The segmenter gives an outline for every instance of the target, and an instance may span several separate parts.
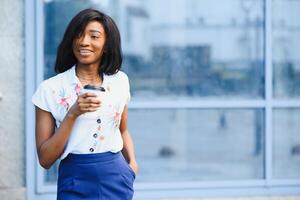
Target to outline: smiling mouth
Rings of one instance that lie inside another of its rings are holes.
[[[93,52],[91,50],[83,49],[81,50],[79,50],[79,54],[83,56],[87,56],[92,54]]]

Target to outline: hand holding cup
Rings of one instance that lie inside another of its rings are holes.
[[[98,110],[101,106],[101,97],[102,97],[105,90],[103,87],[97,87],[93,85],[85,85],[83,89],[81,90],[80,94],[77,99],[77,100],[74,104],[69,111],[69,113],[71,113],[76,117],[85,113],[86,116],[88,112],[92,113]]]

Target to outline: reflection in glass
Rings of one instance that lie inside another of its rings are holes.
[[[140,110],[130,110],[129,127],[130,132],[134,139],[137,158],[140,166],[139,174],[136,179],[141,182],[186,181],[217,180],[263,179],[264,174],[264,165],[263,161],[264,155],[264,129],[263,110],[255,109],[188,109]]]
[[[125,58],[124,69],[130,74],[133,92],[133,96],[143,99],[170,98],[219,97],[260,98],[264,96],[263,87],[264,89],[263,44],[264,40],[263,33],[263,1],[256,0],[250,1],[242,0],[238,1],[226,0],[221,1],[213,0],[200,1],[196,0],[186,1],[167,1],[150,0],[143,4],[137,5],[132,9],[127,10],[126,22],[131,25],[124,30],[131,36],[125,40],[124,52]]]
[[[290,108],[292,109],[278,109],[274,110],[273,119],[273,130],[274,134],[273,139],[273,175],[275,178],[286,179],[292,178],[292,179],[296,178],[300,178],[300,136],[299,132],[300,128],[300,109]]]
[[[51,168],[46,171],[45,172],[45,177],[44,175],[45,181],[45,183],[49,185],[55,185],[57,181],[58,175],[58,168],[60,160],[59,162],[59,160],[55,162],[51,167]]]
[[[61,39],[67,23],[78,10],[88,7],[95,7],[106,11],[111,14],[118,24],[121,33],[124,56],[123,70],[129,74],[131,82],[133,97],[145,99],[212,97],[264,98],[264,69],[263,46],[264,42],[263,31],[264,20],[263,13],[263,1],[257,0],[248,1],[244,0],[235,1],[229,0],[208,0],[204,1],[192,0],[188,1],[182,0],[163,1],[157,0],[133,1],[120,1],[116,0],[103,4],[93,1],[60,0],[62,1],[50,1],[45,4],[45,78],[54,75],[53,68],[57,46]]]
[[[274,79],[274,96],[278,98],[299,97],[300,95],[300,61],[299,57],[300,49],[300,21],[298,20],[300,16],[300,1],[278,0],[273,2],[273,57]]]
[[[77,0],[44,1],[45,20],[44,51],[45,72],[44,77],[48,78],[54,75],[53,69],[57,47],[69,21],[78,11],[85,8],[92,7],[105,11],[115,19],[121,32],[124,57],[123,70],[129,74],[133,99],[159,100],[180,98],[191,99],[202,97],[223,98],[248,98],[255,99],[264,97],[264,60],[263,47],[264,41],[263,32],[264,28],[263,1],[257,0],[222,0],[206,0],[202,1],[194,0],[146,0],[142,1],[128,0],[116,0],[104,1],[87,0],[83,1]],[[197,109],[144,110],[131,110],[130,126],[135,142],[141,170],[137,180],[142,181],[222,180],[241,179],[263,179],[264,131],[263,111],[259,109],[209,109],[205,110]],[[57,175],[57,162],[46,174],[45,178],[48,183],[55,182]]]

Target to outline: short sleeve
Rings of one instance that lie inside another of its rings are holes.
[[[49,102],[50,98],[48,94],[49,94],[49,92],[46,87],[45,82],[42,82],[38,87],[34,94],[33,93],[32,100],[31,98],[33,104],[42,109],[46,111],[50,112],[50,107]]]

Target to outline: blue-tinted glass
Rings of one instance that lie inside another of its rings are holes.
[[[154,0],[130,2],[113,1],[103,4],[95,1],[64,0],[60,1],[50,1],[45,4],[45,62],[46,66],[45,75],[47,77],[54,75],[53,68],[57,47],[62,38],[63,33],[69,20],[81,9],[89,7],[104,8],[116,21],[121,32],[124,57],[123,70],[129,74],[131,82],[133,97],[144,99],[152,98],[156,99],[169,98],[203,97],[207,96],[218,97],[263,98],[264,92],[264,69],[263,46],[264,42],[263,31],[264,20],[263,15],[263,1],[257,0],[247,1],[243,0],[237,1],[228,0],[218,1],[214,0],[198,1],[171,0],[162,1]]]
[[[58,172],[59,162],[61,161],[56,161],[51,167],[51,168],[47,170],[44,177],[45,181],[45,183],[50,185],[55,184],[56,184],[57,180]]]
[[[116,21],[121,32],[124,61],[122,68],[129,75],[133,99],[151,99],[159,101],[165,99],[210,97],[217,98],[264,98],[264,67],[263,46],[264,42],[263,31],[264,20],[263,13],[263,1],[257,0],[199,0],[153,0],[133,1],[113,0],[107,1],[83,0],[61,0],[57,1],[45,0],[44,6],[45,16],[45,39],[44,43],[45,73],[45,78],[55,75],[53,69],[57,47],[70,20],[79,10],[90,7],[98,8],[111,15]],[[263,115],[261,110],[175,110],[141,110],[130,110],[130,125],[137,148],[137,155],[140,161],[141,169],[138,181],[155,181],[154,172],[161,168],[161,179],[167,181],[184,180],[211,180],[263,178]],[[56,181],[57,164],[46,174],[46,182]],[[147,142],[147,138],[154,140],[154,147]],[[227,169],[237,168],[241,171]],[[225,156],[220,160],[220,154]],[[156,123],[164,125],[158,127]],[[152,163],[157,162],[157,166]]]
[[[188,109],[142,110],[131,110],[129,118],[129,129],[135,141],[135,150],[140,167],[139,175],[137,177],[137,181],[143,182],[182,181],[222,180],[257,179],[262,179],[264,175],[264,114],[263,110],[257,109]]]
[[[274,110],[273,117],[273,134],[274,132],[273,141],[273,175],[275,178],[286,179],[293,179],[300,178],[300,136],[299,132],[300,128],[300,108],[291,108],[289,109],[278,109]]]
[[[274,96],[278,98],[294,98],[300,96],[300,61],[299,57],[300,51],[300,21],[298,20],[300,16],[300,1],[281,0],[277,0],[273,2],[273,57],[274,79]]]
[[[126,17],[120,22],[125,24],[124,32],[124,51],[125,59],[124,68],[130,75],[134,97],[142,99],[182,98],[205,97],[217,97],[262,98],[264,94],[264,69],[263,46],[264,42],[263,31],[264,20],[263,15],[263,1],[257,0],[246,1],[218,0],[206,0],[202,1],[194,0],[187,1],[181,0],[148,0],[126,10]]]

